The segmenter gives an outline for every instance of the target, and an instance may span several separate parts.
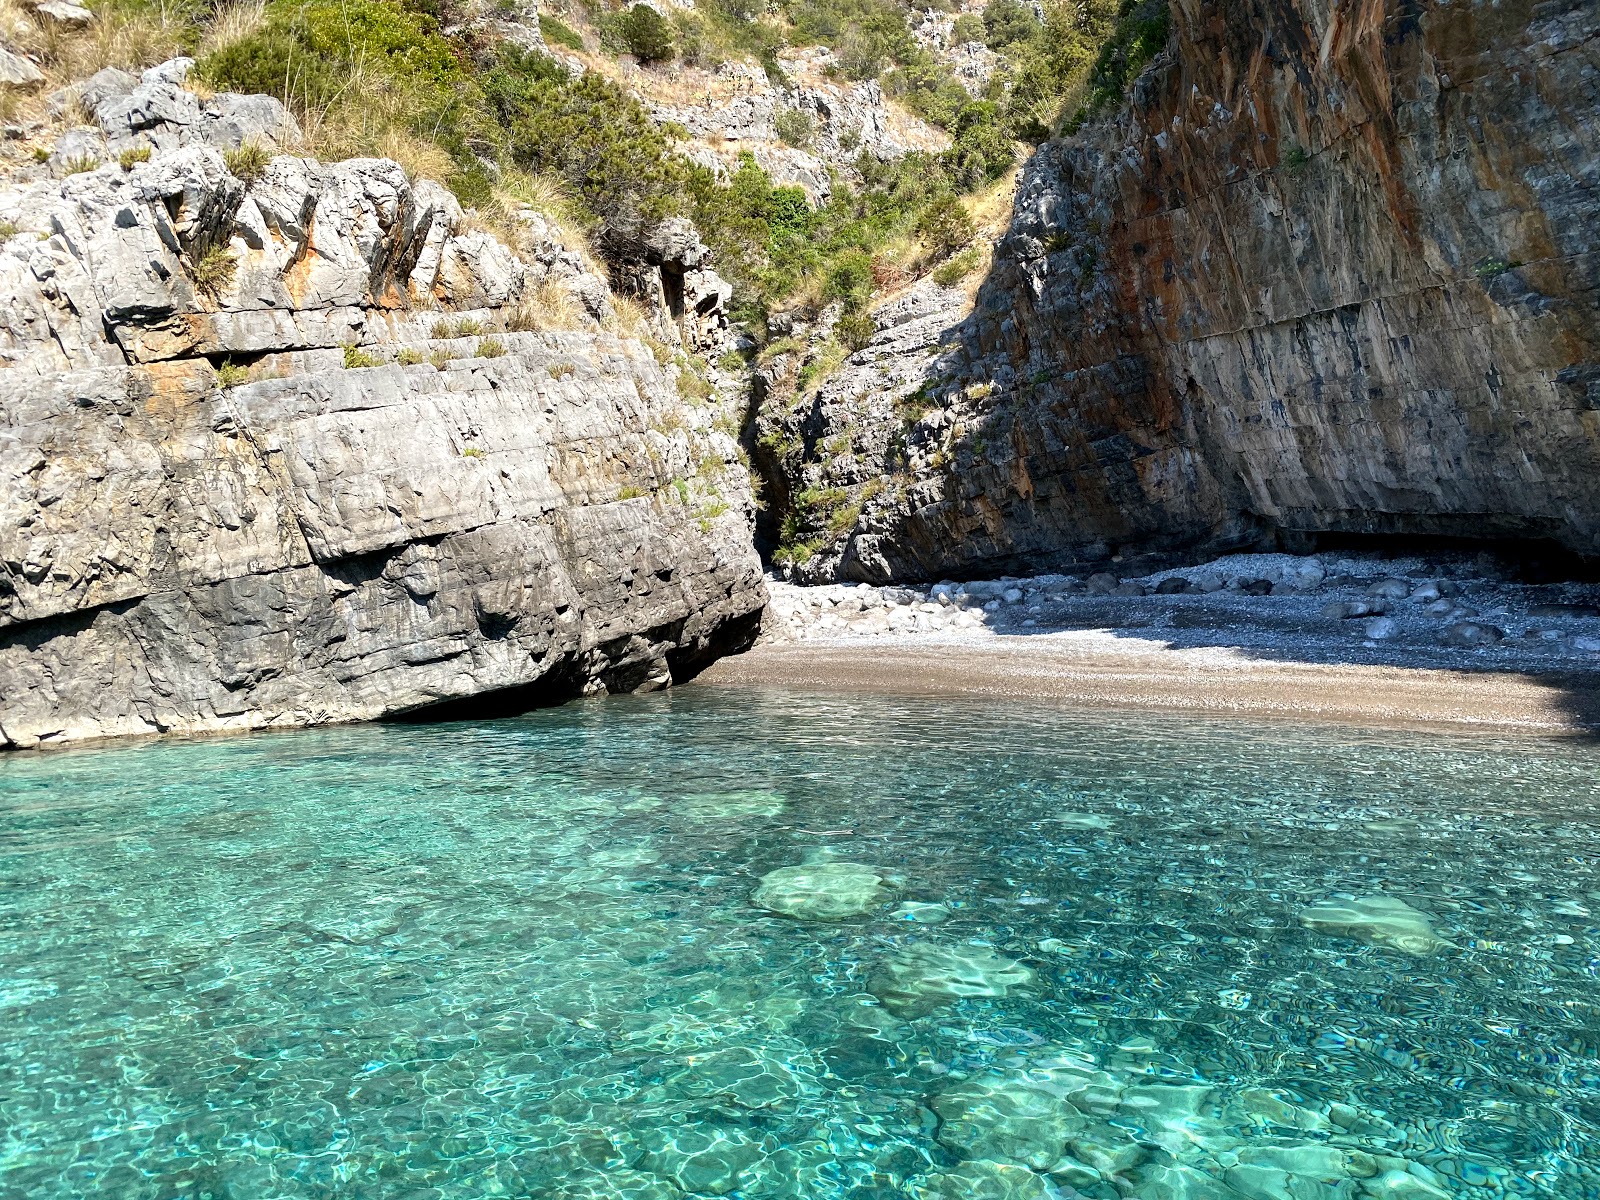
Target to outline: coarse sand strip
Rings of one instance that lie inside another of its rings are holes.
[[[1305,719],[1324,723],[1375,727],[1472,729],[1556,733],[1600,730],[1600,672],[1537,674],[1312,662],[1226,648],[1172,649],[1160,642],[1097,631],[1068,631],[1039,636],[985,635],[979,638],[929,636],[770,643],[718,662],[696,679],[697,685],[765,685],[809,690],[922,695],[979,696],[1056,702],[1080,706],[1134,708]]]

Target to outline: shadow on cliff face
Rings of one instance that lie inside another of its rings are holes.
[[[382,718],[389,723],[426,723],[487,720],[514,716],[542,708],[554,707],[585,696],[610,695],[657,690],[690,682],[721,657],[746,651],[760,634],[763,609],[723,621],[702,637],[683,640],[681,622],[651,632],[653,639],[642,644],[633,637],[619,639],[611,648],[603,645],[585,655],[567,655],[534,681],[523,685],[429,703]]]

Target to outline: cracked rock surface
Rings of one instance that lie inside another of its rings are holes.
[[[237,96],[168,104],[159,122],[127,121],[138,91],[164,97],[183,63],[138,82],[103,80],[99,137],[150,146],[150,160],[0,187],[0,215],[18,230],[0,246],[0,747],[25,747],[99,736],[282,726],[370,718],[499,693],[525,698],[662,687],[753,637],[766,594],[750,539],[750,488],[715,403],[685,401],[676,373],[638,340],[605,331],[605,283],[535,220],[520,252],[467,226],[453,196],[377,158],[327,165],[281,153],[253,180],[234,177],[218,148],[233,138],[208,112],[250,110]],[[572,328],[536,331],[516,314],[535,285],[559,286],[574,298]],[[664,322],[662,336],[705,338],[721,320],[712,303],[685,335]]]

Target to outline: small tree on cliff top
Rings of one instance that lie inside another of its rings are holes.
[[[620,31],[628,50],[643,64],[671,61],[675,54],[675,46],[672,28],[659,12],[645,4],[634,4],[621,18]]]

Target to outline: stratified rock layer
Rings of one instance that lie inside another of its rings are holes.
[[[1154,551],[1205,552],[1320,532],[1553,538],[1584,554],[1600,553],[1600,118],[1600,10],[1585,0],[1384,0],[1331,6],[1312,0],[1173,0],[1170,52],[1137,82],[1129,108],[1114,121],[1039,152],[1022,178],[1013,223],[970,317],[949,323],[914,403],[891,414],[878,387],[807,409],[808,486],[853,485],[904,467],[903,483],[868,504],[841,556],[818,555],[823,572],[870,580],[1051,566]],[[831,464],[816,450],[846,429],[902,420],[899,461]],[[855,361],[870,366],[894,351],[887,331]],[[912,392],[882,366],[890,391]]]
[[[713,404],[683,400],[676,372],[638,341],[604,332],[590,316],[573,316],[574,329],[533,332],[553,294],[569,293],[574,313],[607,307],[603,286],[575,253],[539,243],[531,261],[466,225],[453,197],[380,159],[330,165],[279,155],[254,179],[235,178],[198,118],[178,147],[125,170],[113,164],[0,196],[18,231],[0,250],[0,640],[0,746],[29,746],[93,736],[290,725],[369,718],[510,690],[525,698],[661,687],[750,638],[766,597],[749,537],[749,485]]]

